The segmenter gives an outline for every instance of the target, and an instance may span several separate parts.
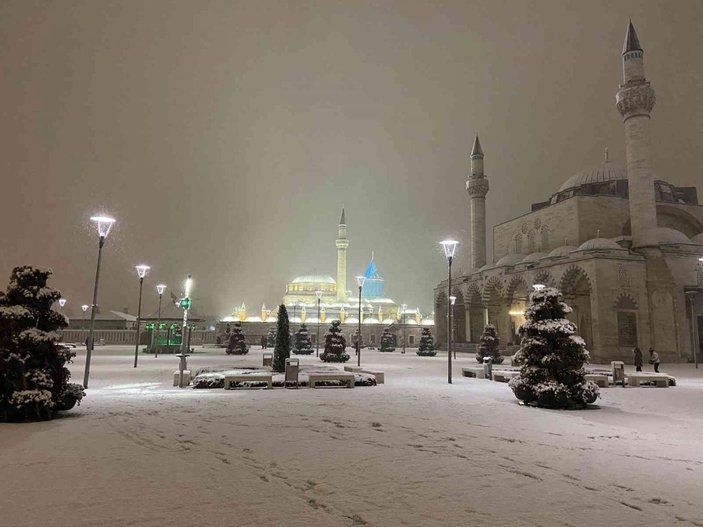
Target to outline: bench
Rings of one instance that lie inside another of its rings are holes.
[[[354,373],[344,372],[331,372],[327,373],[308,373],[309,387],[315,388],[316,383],[322,381],[341,381],[346,382],[348,388],[354,388],[355,378]]]
[[[485,374],[484,369],[481,365],[481,367],[474,367],[462,368],[462,376],[465,377],[481,379],[485,379]]]
[[[606,388],[609,387],[609,379],[607,375],[603,374],[585,374],[585,380],[594,382],[596,385],[602,388]]]
[[[641,382],[654,382],[656,387],[669,387],[669,376],[662,373],[636,373],[636,374],[627,374],[627,384],[631,387],[639,387]]]
[[[191,370],[184,370],[183,375],[184,383],[186,386],[190,384],[191,380]],[[180,380],[180,370],[175,370],[173,376],[173,386],[178,388]]]
[[[502,370],[504,371],[499,370],[499,371],[493,370],[493,380],[499,382],[509,382],[513,378],[519,375],[519,371],[510,371]]]
[[[272,374],[268,373],[242,373],[240,374],[231,374],[225,376],[224,385],[224,389],[227,390],[232,389],[231,385],[235,382],[241,382],[250,381],[259,382],[263,381],[267,383],[267,389],[273,389],[272,378]]]
[[[363,367],[353,366],[344,366],[344,370],[348,372],[352,372],[369,374],[374,376],[376,380],[377,384],[384,384],[385,376],[384,372],[365,369]]]

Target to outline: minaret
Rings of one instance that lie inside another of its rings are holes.
[[[630,218],[633,247],[638,247],[647,244],[648,234],[652,234],[657,226],[653,175],[650,159],[650,114],[655,104],[655,94],[644,73],[643,51],[631,21],[626,34],[622,56],[624,81],[616,94],[616,105],[624,120]]]
[[[345,212],[343,207],[338,228],[338,235],[336,240],[337,254],[337,277],[336,281],[337,293],[337,301],[342,302],[346,301],[346,253],[349,243],[347,239],[346,230]]]
[[[486,264],[486,230],[485,197],[489,189],[488,181],[484,175],[484,155],[477,135],[474,142],[471,154],[471,173],[466,184],[466,188],[469,194],[471,202],[470,214],[471,250],[471,270],[476,271]]]

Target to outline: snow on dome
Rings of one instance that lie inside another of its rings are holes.
[[[387,318],[383,320],[383,324],[389,325],[387,324],[393,324],[397,322],[395,319],[389,318]]]
[[[527,263],[536,262],[545,257],[548,256],[546,253],[540,252],[536,252],[530,254],[523,259],[521,263]]]
[[[699,233],[691,238],[691,242],[695,244],[698,244],[703,245],[703,233]]]
[[[585,242],[578,247],[578,251],[605,250],[619,250],[621,251],[625,249],[612,240],[604,238],[594,238]]]
[[[358,324],[359,322],[358,318],[354,317],[350,317],[345,319],[345,324]]]
[[[627,180],[627,173],[625,168],[622,164],[607,160],[597,167],[585,169],[578,172],[565,181],[557,191],[560,192],[573,188],[579,187],[583,185],[618,180]]]
[[[223,318],[222,317],[221,322],[226,322],[224,323],[230,322],[234,322],[236,319],[232,316],[227,316]]]
[[[262,322],[261,317],[257,316],[248,316],[250,317],[246,317],[245,322]]]
[[[496,265],[497,267],[504,266],[512,266],[516,264],[521,262],[525,255],[519,254],[508,254],[499,259]]]
[[[363,324],[378,324],[381,322],[376,318],[372,317],[368,317],[363,320]]]
[[[665,245],[674,244],[688,244],[692,243],[692,240],[688,238],[685,234],[680,231],[671,228],[659,227],[646,233],[642,245],[645,246],[651,246],[663,244]]]
[[[320,283],[331,284],[336,284],[336,282],[331,276],[327,275],[302,275],[304,276],[299,276],[293,279],[292,284],[307,283],[312,283],[316,284]]]
[[[277,322],[277,320],[278,320],[276,316],[269,316],[266,320],[265,322],[269,322],[269,323],[273,322]]]
[[[568,245],[564,245],[556,248],[549,253],[548,256],[550,258],[564,257],[568,257],[570,252],[577,250],[577,247]]]

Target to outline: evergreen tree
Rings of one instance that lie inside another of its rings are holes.
[[[303,323],[297,331],[296,330],[294,341],[294,353],[299,354],[306,354],[304,355],[312,354],[314,350],[313,350],[311,338],[309,331],[306,325]]]
[[[51,419],[57,411],[71,409],[84,395],[82,385],[68,383],[70,373],[65,365],[75,356],[75,352],[60,344],[59,329],[68,326],[64,315],[50,308],[62,295],[56,290],[46,285],[52,271],[26,266],[13,268],[6,294],[0,293],[0,421],[13,421]]]
[[[276,336],[276,327],[272,326],[268,329],[268,331],[266,337],[266,344],[267,348],[272,348],[275,346]]]
[[[286,306],[282,304],[279,306],[276,335],[274,348],[273,371],[280,372],[285,372],[285,360],[290,357],[291,342],[289,328],[289,321]]]
[[[339,320],[334,320],[331,324],[329,329],[325,336],[325,345],[324,352],[320,355],[320,359],[326,362],[345,362],[349,360],[350,356],[345,352],[346,346],[346,340],[342,333]]]
[[[585,347],[585,341],[576,334],[576,326],[564,317],[572,310],[562,299],[562,293],[554,288],[545,288],[531,293],[529,305],[525,312],[526,321],[520,326],[521,346],[516,354],[516,358],[522,366],[519,375],[510,381],[510,386],[517,398],[528,404],[550,408],[582,408],[595,401],[599,394],[598,387],[592,382],[585,380],[584,364],[589,358],[589,353]]]
[[[228,344],[226,351],[227,354],[243,355],[248,353],[249,347],[246,342],[246,339],[241,326],[241,322],[236,322],[230,333]]]
[[[384,352],[393,352],[395,349],[395,336],[387,326],[383,331],[381,337],[380,342],[380,346],[379,351]]]
[[[491,324],[484,326],[484,330],[480,338],[479,344],[476,355],[476,362],[483,363],[485,357],[490,357],[493,364],[500,364],[503,362],[503,358],[500,353],[499,346],[499,338],[495,326]]]
[[[437,353],[434,346],[434,342],[433,337],[428,327],[423,327],[422,330],[420,342],[418,350],[416,355],[423,356],[435,356]]]

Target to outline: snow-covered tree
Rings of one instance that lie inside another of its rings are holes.
[[[423,326],[419,345],[417,355],[422,356],[435,356],[437,353],[434,346],[434,340],[429,328]]]
[[[345,362],[349,360],[350,356],[345,352],[346,346],[346,340],[342,333],[339,320],[334,320],[331,324],[325,336],[325,345],[324,352],[320,355],[320,359],[326,362]]]
[[[563,300],[561,292],[554,288],[546,288],[531,293],[529,305],[525,312],[526,321],[520,326],[521,346],[515,357],[522,366],[519,375],[510,381],[510,386],[517,398],[528,404],[550,408],[582,408],[595,401],[599,394],[598,387],[592,382],[586,381],[583,366],[589,359],[589,353],[586,349],[584,340],[576,334],[576,326],[564,317],[572,310]]]
[[[485,357],[490,357],[493,364],[500,364],[503,362],[503,358],[500,353],[499,346],[500,341],[495,326],[491,324],[487,324],[485,327],[480,339],[476,355],[476,362],[483,363]]]
[[[278,311],[278,315],[276,335],[274,349],[273,370],[277,372],[285,372],[285,360],[290,357],[291,341],[290,343],[289,321],[286,306],[281,304]]]
[[[70,373],[65,365],[75,356],[74,352],[60,344],[59,329],[68,325],[64,315],[52,309],[52,304],[62,296],[56,289],[46,286],[52,271],[26,266],[13,268],[6,294],[0,293],[0,421],[15,421],[45,419],[51,419],[57,411],[68,410],[81,400],[84,394],[82,386],[68,382]]]
[[[393,352],[395,349],[395,337],[387,326],[383,331],[380,340],[380,346],[379,351],[384,352]]]
[[[266,343],[267,348],[272,348],[275,346],[276,336],[276,328],[275,326],[271,326],[268,330],[266,337],[266,339],[267,345]]]
[[[227,354],[243,355],[248,353],[249,347],[246,342],[246,338],[243,332],[240,322],[236,322],[233,329],[231,330],[226,351]]]
[[[314,350],[313,350],[311,338],[307,325],[303,323],[297,331],[296,330],[294,341],[294,350],[293,350],[295,354],[306,354],[304,355],[312,354]]]

